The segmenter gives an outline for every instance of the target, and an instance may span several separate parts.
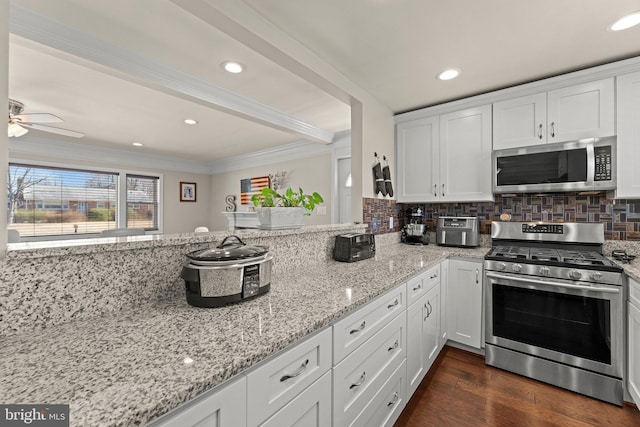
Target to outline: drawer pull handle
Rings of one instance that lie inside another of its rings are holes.
[[[399,344],[399,342],[397,339],[394,344],[392,344],[394,345],[390,347],[389,346],[388,351],[392,351],[398,348]]]
[[[366,377],[365,379],[366,372],[363,372],[360,377],[358,382],[354,383],[350,385],[349,389],[354,389],[352,388],[358,387],[364,384]]]
[[[354,334],[359,332],[365,329],[366,323],[366,321],[363,321],[359,327],[358,329],[353,329],[348,333],[353,334]]]
[[[396,299],[393,304],[390,304],[386,307],[389,309],[390,309],[398,305],[400,300]]]
[[[425,321],[429,318],[431,313],[432,313],[432,308],[429,301],[428,300],[426,304],[424,304],[424,308],[427,310],[427,314],[425,318],[424,319]]]
[[[387,404],[388,407],[396,404],[399,398],[398,393],[399,392],[395,392],[393,396],[393,400]]]
[[[292,374],[285,375],[281,377],[280,382],[283,382],[292,378],[294,378],[302,374],[306,369],[310,359],[306,359],[302,364],[298,370]]]
[[[422,288],[422,284],[420,284],[413,288],[413,291],[417,291],[417,290]]]
[[[430,275],[430,279],[433,279],[438,277],[438,273],[436,271],[431,277]]]

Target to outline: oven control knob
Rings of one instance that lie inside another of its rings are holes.
[[[496,267],[498,268],[496,269],[503,271],[501,270],[505,270],[507,266],[506,263],[502,262],[499,262]]]
[[[540,275],[547,276],[550,274],[550,268],[545,266],[542,266],[539,271]]]
[[[576,270],[570,270],[569,273],[569,277],[572,279],[579,279],[582,277],[582,273],[580,271]]]
[[[522,271],[522,267],[523,268],[521,264],[513,264],[512,269],[514,272],[518,272]]]
[[[603,276],[601,272],[592,272],[590,276],[592,280],[600,280],[602,277]]]

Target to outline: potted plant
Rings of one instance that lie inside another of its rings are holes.
[[[271,188],[266,188],[262,189],[261,194],[254,194],[251,199],[255,206],[260,228],[271,229],[298,228],[302,226],[302,217],[309,214],[315,207],[315,206],[324,202],[323,198],[319,193],[305,194],[301,188],[296,192],[289,186],[283,193],[279,193],[275,190]]]

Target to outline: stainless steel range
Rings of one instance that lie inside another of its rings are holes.
[[[602,223],[552,223],[492,222],[492,249],[485,257],[485,275],[484,279],[486,359],[487,364],[619,405],[623,403],[624,331],[624,293],[622,269],[603,256],[604,230]]]

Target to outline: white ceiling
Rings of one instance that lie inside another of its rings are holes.
[[[639,0],[538,0],[534,1],[486,0],[425,1],[421,0],[243,0],[247,4],[397,113],[640,54],[640,26],[623,32],[609,32],[605,28],[622,15],[640,9]],[[9,95],[25,104],[29,112],[51,112],[65,119],[64,127],[87,133],[80,142],[132,150],[131,141],[144,142],[144,152],[205,161],[214,161],[300,140],[302,136],[274,129],[124,80],[95,66],[13,35],[10,44]],[[298,77],[165,0],[11,0],[16,4],[50,17],[70,27],[137,52],[144,52],[149,58],[295,116],[318,127],[336,132],[350,128],[349,107]],[[245,63],[248,71],[237,76],[224,72],[218,64],[231,59]],[[450,66],[462,69],[462,75],[451,82],[436,81],[435,74]],[[181,122],[188,116],[199,120],[200,125],[188,127]]]

